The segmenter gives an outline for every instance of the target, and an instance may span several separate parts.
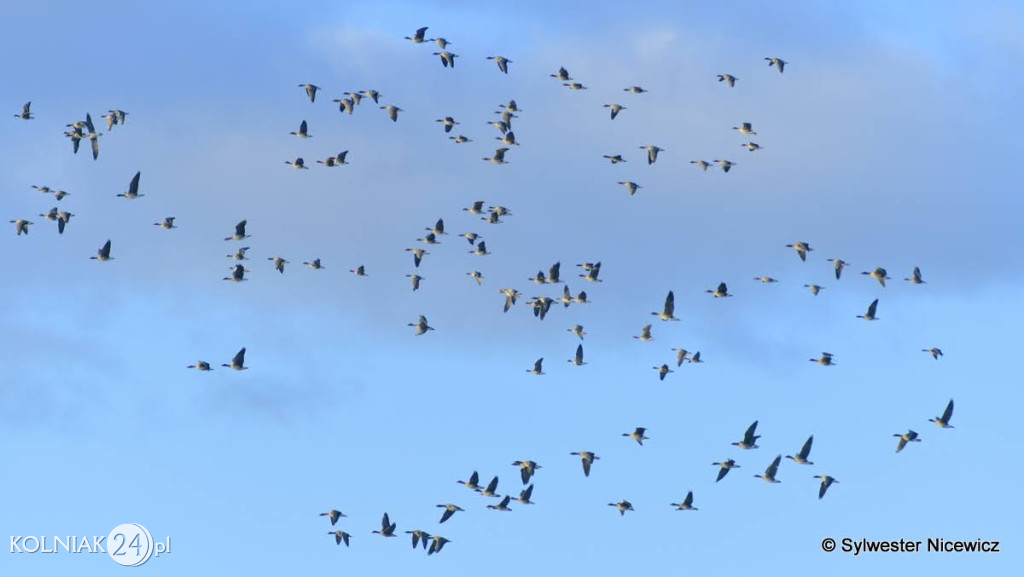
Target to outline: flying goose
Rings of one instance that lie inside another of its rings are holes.
[[[403,109],[390,104],[386,105],[379,108],[386,110],[389,117],[393,122],[397,122],[399,112],[403,112]]]
[[[55,196],[56,201],[61,201],[64,197],[69,196],[71,193],[61,190],[53,190],[52,192]]]
[[[498,476],[494,476],[485,489],[475,489],[482,496],[494,498],[501,497],[496,492],[499,480]]]
[[[878,303],[878,299],[875,299],[869,306],[867,311],[865,315],[857,315],[857,318],[861,318],[868,321],[880,320],[875,316]]]
[[[244,278],[244,275],[247,271],[242,264],[238,264],[233,267],[233,271],[231,277],[225,277],[222,279],[235,282],[240,282],[248,280]]]
[[[502,56],[488,56],[487,59],[495,61],[499,70],[505,74],[509,73],[508,72],[508,64],[513,62]]]
[[[919,438],[918,433],[908,429],[908,433],[898,434],[893,434],[893,436],[900,438],[896,451],[896,453],[901,452],[908,442],[918,442],[922,441]]]
[[[823,498],[826,492],[830,486],[834,483],[840,482],[833,477],[826,475],[815,475],[814,478],[821,480],[819,491],[819,500]]]
[[[421,540],[424,551],[427,550],[428,545],[431,535],[421,530],[415,530],[411,531],[405,531],[406,534],[411,534],[412,538],[412,548],[415,549],[419,546]]]
[[[491,253],[487,251],[485,241],[480,241],[476,246],[474,250],[468,252],[475,255],[482,256],[490,255]]]
[[[885,288],[885,281],[891,279],[887,275],[887,271],[881,267],[876,267],[873,271],[869,272],[864,271],[860,274],[869,276],[875,279]]]
[[[244,366],[244,359],[246,351],[246,347],[242,347],[239,351],[233,358],[230,364],[225,363],[221,365],[224,367],[228,367],[234,370],[239,371],[248,369],[249,368]]]
[[[435,39],[426,39],[424,38],[426,30],[429,28],[427,27],[418,28],[413,37],[403,37],[408,40],[414,43],[419,44],[425,42],[433,41]]]
[[[285,259],[276,255],[275,257],[268,257],[267,260],[272,261],[274,267],[278,272],[283,274],[284,272],[285,265],[290,262]]]
[[[440,60],[445,68],[450,67],[454,69],[455,63],[455,59],[459,56],[451,52],[445,50],[440,52],[434,52],[432,55],[439,56]]]
[[[507,208],[499,205],[499,206],[488,207],[490,211],[500,216],[506,216],[511,214]]]
[[[810,247],[808,243],[801,241],[799,241],[794,243],[785,245],[788,248],[792,248],[795,250],[802,261],[806,261],[806,257],[808,252],[815,250]]]
[[[643,342],[654,340],[651,334],[651,325],[649,324],[642,327],[641,334],[633,337]]]
[[[362,93],[365,97],[371,98],[374,102],[379,104],[379,99],[381,95],[378,91],[370,89],[372,90],[363,90]]]
[[[73,153],[77,154],[79,147],[81,141],[84,136],[80,128],[75,128],[70,131],[64,132],[64,136],[68,137],[71,140],[73,148]]]
[[[904,281],[910,282],[913,284],[926,284],[926,282],[922,280],[921,273],[919,267],[915,266],[913,270],[911,278],[904,278]]]
[[[679,319],[674,316],[674,293],[670,290],[667,295],[664,304],[663,311],[659,313],[657,312],[651,312],[651,315],[656,316],[663,321],[679,321]]]
[[[319,516],[328,516],[332,526],[336,524],[339,519],[347,516],[340,511],[332,509],[324,513],[320,513]]]
[[[411,280],[412,288],[413,292],[419,290],[421,280],[425,278],[415,274],[408,275],[404,275]]]
[[[834,355],[830,354],[832,353],[823,352],[820,358],[816,359],[809,359],[810,362],[814,362],[822,366],[834,366],[835,364],[833,360]]]
[[[451,116],[447,116],[442,119],[437,119],[436,122],[444,124],[443,125],[445,133],[450,133],[453,127],[460,124]]]
[[[529,486],[520,491],[519,497],[515,500],[522,504],[530,505],[534,504],[531,500],[534,485],[530,484]]]
[[[689,491],[685,499],[680,503],[671,503],[670,505],[674,507],[678,510],[691,510],[696,511],[698,509],[692,505],[693,501],[693,492]]]
[[[167,230],[178,228],[174,223],[175,217],[167,217],[161,222],[156,222],[152,224],[161,228]]]
[[[496,111],[493,113],[498,114],[502,117],[502,120],[508,127],[510,131],[512,128],[512,119],[519,118],[518,116],[507,110],[500,111]]]
[[[765,57],[764,59],[768,61],[769,67],[776,66],[780,74],[784,72],[784,68],[787,62],[777,57]]]
[[[51,221],[56,221],[58,218],[58,211],[57,207],[52,207],[48,213],[40,213],[39,216],[43,217]],[[16,221],[9,221],[13,223],[16,223]]]
[[[621,153],[616,155],[603,155],[603,158],[608,159],[611,164],[615,164],[623,162],[627,162],[622,158]]]
[[[748,135],[758,135],[752,128],[752,124],[749,122],[744,122],[738,127],[731,127],[736,130],[741,134]]]
[[[344,540],[344,542],[347,548],[349,545],[349,540],[351,536],[350,534],[346,532],[341,530],[336,531],[328,532],[329,535],[335,535],[336,542],[339,546]]]
[[[361,101],[364,96],[361,92],[346,92],[346,95],[352,100],[353,104],[357,106],[361,104]]]
[[[627,107],[621,105],[616,103],[609,104],[604,104],[603,106],[610,109],[610,114],[611,120],[614,120],[621,111],[627,109]]]
[[[719,164],[719,165],[723,172],[728,173],[733,166],[738,164],[726,159],[716,159],[712,162]]]
[[[694,164],[701,170],[706,172],[709,167],[711,163],[709,163],[703,160],[691,160],[689,164]]]
[[[115,116],[116,120],[115,124],[119,124],[124,125],[126,122],[126,116],[128,113],[122,110],[109,110],[109,112]]]
[[[15,224],[16,231],[16,235],[18,236],[29,233],[29,226],[34,224],[33,222],[23,219],[19,219],[15,220],[12,220],[9,222]]]
[[[512,306],[514,306],[518,297],[521,296],[521,293],[515,289],[511,288],[503,288],[498,291],[505,295],[505,302],[503,312],[507,312]]]
[[[760,436],[754,434],[759,421],[755,420],[746,430],[742,441],[730,443],[736,447],[746,450],[760,448],[756,443]]]
[[[549,76],[563,82],[572,80],[569,73],[565,67],[560,67],[557,74],[549,74]]]
[[[628,437],[634,440],[641,446],[643,446],[643,440],[649,440],[649,438],[645,436],[646,428],[644,427],[636,427],[632,433],[624,433],[620,436]]]
[[[662,364],[660,367],[656,366],[651,368],[658,370],[659,376],[659,380],[663,381],[667,374],[674,372],[669,368],[667,364]]]
[[[598,265],[592,268],[588,269],[584,268],[588,272],[585,274],[579,274],[578,276],[584,279],[589,282],[603,282],[598,277],[600,270],[599,262]]]
[[[813,284],[805,284],[804,287],[809,289],[809,290],[813,296],[817,296],[821,290],[825,288],[819,285]]]
[[[943,352],[938,347],[933,347],[928,349],[920,349],[924,352],[929,353],[936,361],[941,356],[943,356]]]
[[[932,418],[928,420],[940,428],[955,428],[949,423],[953,414],[954,403],[951,398],[941,417]]]
[[[246,251],[251,247],[240,247],[235,254],[229,255],[225,255],[234,260],[238,261],[249,260],[245,255]]]
[[[841,259],[829,258],[828,261],[833,263],[835,268],[835,274],[836,280],[839,280],[844,267],[849,264]]]
[[[467,240],[471,245],[475,245],[476,239],[483,238],[479,234],[470,232],[471,233],[464,233],[459,235]]]
[[[495,121],[491,121],[487,122],[488,125],[492,125],[496,128],[504,135],[508,132],[510,128],[509,123],[503,120],[497,120]]]
[[[468,142],[472,142],[472,140],[460,134],[461,135],[455,136],[449,136],[448,138],[458,144]]]
[[[188,365],[187,368],[191,369],[195,369],[201,371],[209,371],[213,370],[208,362],[200,360],[196,364],[192,365]]]
[[[27,101],[23,106],[20,114],[15,114],[14,117],[24,120],[35,119],[31,112],[31,101]]]
[[[691,365],[692,364],[698,364],[703,362],[701,359],[701,355],[700,351],[696,351],[693,355],[690,360]]]
[[[330,156],[323,160],[316,160],[317,163],[322,164],[326,167],[330,168],[336,166],[337,162],[336,157]]]
[[[589,451],[583,451],[581,452],[573,452],[569,455],[579,456],[581,460],[584,473],[586,477],[589,477],[591,467],[593,462],[601,458],[594,453]]]
[[[752,141],[745,143],[741,144],[741,146],[752,152],[758,150],[762,149],[764,147],[756,143]]]
[[[304,169],[309,169],[305,166],[303,158],[298,157],[293,161],[284,161],[284,163],[290,166],[295,169],[299,170]]]
[[[416,328],[416,334],[417,336],[425,334],[429,330],[435,330],[434,328],[429,326],[426,317],[422,315],[420,315],[416,323],[410,323],[406,326],[411,326]]]
[[[764,475],[753,475],[757,478],[770,483],[781,483],[776,478],[777,471],[781,460],[781,456],[779,454],[767,468]]]
[[[436,505],[436,507],[445,509],[439,522],[439,523],[443,523],[449,519],[457,512],[462,512],[465,510],[460,507],[454,504],[448,503],[450,504],[440,504]],[[477,481],[473,481],[474,486]],[[474,471],[474,475],[476,474]]]
[[[512,462],[512,466],[518,466],[521,470],[521,478],[525,486],[535,473],[537,469],[542,468],[540,465],[535,462],[530,460],[524,461],[517,461]]]
[[[623,517],[627,511],[635,511],[632,505],[628,500],[623,500],[617,503],[609,503],[608,505],[616,508],[620,513]]]
[[[430,546],[428,550],[428,556],[440,552],[445,544],[451,542],[450,540],[444,537],[435,535],[431,537],[432,541]]]
[[[350,115],[354,114],[355,105],[355,101],[350,98],[341,98],[339,99],[334,99],[331,101],[339,103],[339,112],[346,113]]]
[[[572,359],[568,359],[567,361],[577,366],[581,366],[587,364],[583,361],[584,356],[582,344],[579,344],[576,350],[575,357]]]
[[[297,85],[299,87],[304,88],[306,94],[311,103],[315,101],[316,94],[320,87],[309,83]]]
[[[534,297],[529,303],[532,307],[535,318],[537,316],[542,322],[550,309],[550,307],[554,300],[548,297],[544,296],[542,297]]]
[[[381,535],[383,537],[393,537],[397,536],[394,534],[397,527],[397,523],[391,523],[388,514],[385,512],[382,519],[382,527],[380,531],[376,530],[372,531],[372,533]]]
[[[113,260],[113,257],[110,256],[111,248],[111,241],[107,240],[105,244],[97,251],[97,255],[89,258],[100,261],[106,261]]]
[[[474,215],[484,214],[483,206],[486,202],[482,200],[474,201],[470,207],[466,207],[462,208],[462,210]]]
[[[447,46],[454,43],[449,41],[443,37],[439,37],[434,39],[437,45],[443,50],[447,48]]]
[[[499,511],[509,511],[512,509],[508,506],[511,499],[511,495],[505,495],[498,505],[487,505],[487,508]]]
[[[734,296],[727,292],[727,286],[725,282],[721,282],[715,290],[707,289],[705,292],[712,294],[714,298],[724,298]]]
[[[306,120],[302,120],[299,128],[297,132],[290,132],[291,135],[297,136],[301,138],[308,138],[313,135],[308,134],[308,129]]]
[[[461,484],[470,489],[476,491],[480,490],[481,488],[478,483],[479,483],[479,475],[477,471],[473,471],[468,481],[457,481],[457,483]]]
[[[717,76],[719,82],[726,82],[730,88],[734,86],[737,78],[729,74],[722,74]]]
[[[482,160],[488,161],[494,164],[506,164],[508,163],[504,160],[505,154],[510,148],[503,147],[495,150],[493,157],[486,157]]]
[[[711,464],[714,466],[719,466],[720,468],[716,478],[716,482],[720,481],[723,478],[727,475],[730,469],[737,468],[742,468],[732,459],[728,459],[723,462],[715,462]]]
[[[680,367],[684,362],[688,360],[687,357],[689,353],[686,349],[680,348],[672,348],[671,350],[677,353],[676,355],[677,361],[677,367]]]
[[[586,90],[587,87],[577,82],[570,83],[563,83],[563,86],[567,87],[571,90]]]
[[[563,281],[560,280],[560,261],[550,266],[548,274],[546,278],[546,284],[561,284]]]
[[[753,280],[760,282],[764,284],[771,284],[776,283],[779,281],[771,277],[765,276],[758,277],[754,277]]]
[[[577,324],[572,328],[566,330],[573,333],[581,339],[579,340],[584,340],[586,333],[582,325]]]
[[[507,104],[499,104],[498,106],[504,109],[509,112],[513,113],[522,111],[518,106],[514,99],[510,99]]]
[[[224,239],[225,241],[234,240],[242,240],[249,237],[251,235],[247,235],[245,230],[247,223],[247,219],[239,222],[235,227],[235,233],[232,235]]]
[[[653,145],[647,145],[638,147],[647,151],[647,159],[649,166],[655,162],[656,162],[658,153],[665,150]]]
[[[309,262],[303,262],[302,264],[314,270],[323,270],[326,268],[321,265],[321,260],[319,257]]]
[[[632,181],[618,181],[617,184],[625,186],[629,195],[633,196],[642,186]]]
[[[527,369],[526,372],[530,372],[531,374],[538,375],[543,375],[545,374],[542,369],[543,357],[536,360],[532,369]]]
[[[798,464],[812,465],[815,464],[808,459],[811,449],[813,441],[813,435],[806,440],[799,453],[795,456],[786,455],[786,458],[792,460]]]
[[[414,259],[414,265],[417,269],[419,267],[423,256],[430,254],[429,252],[424,249],[418,248],[406,248],[405,251],[413,253]]]
[[[564,307],[567,308],[574,302],[569,286],[566,284],[563,288],[563,293],[559,300],[561,302],[562,302]]]
[[[135,199],[144,195],[138,193],[139,184],[141,173],[141,171],[138,171],[131,181],[129,187],[128,191],[118,194],[117,197],[123,197],[127,199]]]
[[[430,232],[422,238],[417,238],[416,240],[424,243],[429,245],[440,244],[440,241],[437,241],[436,236],[433,232]]]
[[[639,86],[632,86],[624,89],[623,90],[631,93],[638,94],[644,93],[648,91]]]

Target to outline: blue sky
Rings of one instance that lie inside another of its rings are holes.
[[[173,553],[145,564],[148,574],[247,575],[341,571],[520,574],[522,567],[610,576],[637,569],[748,572],[789,564],[794,574],[1008,573],[1019,561],[1021,499],[1004,484],[1022,470],[1006,443],[1023,397],[1010,371],[1024,314],[1018,252],[1022,210],[1016,165],[1024,148],[1013,128],[1024,86],[1013,72],[1024,53],[1024,12],[1014,3],[869,3],[861,5],[653,3],[640,12],[605,4],[335,3],[56,3],[0,6],[0,49],[7,57],[0,100],[11,115],[32,99],[35,121],[4,120],[0,252],[5,261],[0,433],[4,458],[2,535],[95,535],[130,522],[173,540]],[[818,547],[824,538],[1003,540],[1003,554],[828,555]],[[573,292],[586,290],[593,304],[556,308],[540,323],[522,303],[503,315],[501,286],[557,298],[562,286],[538,287],[525,280],[558,260]],[[540,462],[532,505],[499,514],[454,480],[500,475],[499,493],[521,489],[514,459]],[[4,554],[0,565],[7,574],[107,574],[113,565],[105,556]],[[63,124],[113,108],[129,111],[128,122],[102,137],[100,161],[70,151]],[[483,163],[496,147],[493,111],[511,97],[522,107],[508,166]],[[222,283],[237,243],[222,240],[243,217],[249,220],[250,283]],[[396,124],[367,101],[348,117],[329,100],[370,87],[404,111]],[[458,66],[444,70],[429,47],[401,39],[422,25],[453,42]],[[776,486],[754,480],[777,454],[793,454],[812,433],[814,467],[783,461]],[[39,215],[55,204],[31,184],[70,191],[59,206],[76,214],[62,237]],[[440,217],[450,232],[416,270],[406,251]],[[415,527],[453,540],[439,556],[410,551],[404,532]],[[652,366],[673,362],[672,346],[701,351],[705,364],[683,366],[660,383]],[[512,209],[502,225],[490,225],[459,210],[478,200]],[[342,509],[352,548],[336,548],[320,511]],[[199,358],[219,366],[246,345],[248,372],[185,370]],[[434,121],[449,114],[474,142],[455,146]],[[751,121],[765,150],[747,153],[732,126]],[[761,449],[745,452],[729,445],[757,418]],[[730,173],[698,171],[688,160],[726,157],[738,163]],[[601,284],[583,283],[574,263],[601,260]],[[456,233],[481,233],[493,255],[478,258]],[[565,329],[584,324],[586,366],[568,365],[579,340]],[[549,76],[561,65],[590,90],[570,92]],[[677,324],[654,320],[668,290],[675,292]],[[892,435],[909,427],[924,439],[897,455]],[[952,431],[930,426],[950,398],[957,400]],[[743,466],[716,485],[711,462],[728,458]],[[435,504],[449,501],[468,509],[441,526]],[[387,510],[403,539],[372,536]],[[343,149],[351,165],[328,170],[312,163]],[[109,237],[116,260],[99,264],[87,258]],[[886,289],[858,273],[878,266],[894,277]],[[589,479],[570,451],[600,454]],[[619,434],[646,425],[651,440],[642,448]],[[140,170],[142,199],[116,198]],[[407,325],[422,313],[436,330],[420,338]],[[841,480],[818,502],[816,473]],[[713,299],[703,291],[723,280],[736,298]],[[7,219],[34,219],[30,235],[17,237]],[[787,245],[799,239],[815,248],[804,264]],[[651,167],[638,147],[649,143],[666,149]],[[484,57],[497,53],[513,60],[507,77]],[[823,350],[836,354],[835,368],[806,362]],[[622,498],[637,508],[623,518],[605,504]],[[324,88],[312,105],[297,85],[307,81]],[[697,513],[670,509],[692,489]],[[292,261],[282,276],[265,259],[276,254]],[[837,283],[830,256],[853,263]],[[856,319],[878,297],[878,323]],[[302,155],[312,169],[294,172],[282,162]],[[784,75],[766,66],[765,55],[789,61]],[[644,188],[629,198],[619,180],[636,180]],[[151,226],[168,215],[178,217],[176,231]],[[901,282],[919,265],[927,285]],[[725,71],[740,78],[733,90],[715,80]],[[933,345],[947,353],[938,363],[919,350]],[[611,166],[600,155],[620,152],[629,162]],[[299,263],[318,257],[328,270],[310,271]],[[613,122],[602,103],[628,106]],[[650,322],[655,341],[631,339]],[[306,119],[312,139],[289,136]],[[545,376],[524,372],[544,356]],[[809,282],[827,287],[815,298],[801,286]],[[426,278],[414,294],[404,274]],[[358,279],[346,271],[361,263],[370,276]],[[475,269],[486,275],[481,287],[464,275]],[[636,83],[651,91],[638,96],[621,90]],[[763,274],[782,281],[766,286],[750,280]]]

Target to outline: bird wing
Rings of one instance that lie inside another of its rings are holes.
[[[239,366],[244,366],[244,358],[246,350],[244,346],[234,357],[231,363]]]
[[[133,196],[137,196],[138,192],[139,182],[141,174],[141,171],[138,171],[131,181],[129,188],[129,195]]]
[[[749,444],[754,444],[756,438],[754,435],[754,433],[758,424],[758,421],[754,421],[747,429],[744,434],[744,443]]]
[[[583,360],[583,349],[581,344],[579,344],[577,348],[575,356],[575,360],[576,364],[582,364]]]
[[[450,509],[446,509],[441,518],[439,522],[439,523],[443,523],[453,516],[455,511]]]
[[[813,435],[811,435],[804,444],[799,454],[803,459],[807,459],[811,450],[812,445],[813,441]]]
[[[942,417],[942,421],[947,424],[951,418],[953,411],[954,405],[954,401],[951,399],[947,405],[943,413]]]
[[[778,468],[781,459],[781,455],[778,455],[773,461],[766,470],[766,476],[769,477],[774,478],[777,473]]]
[[[496,475],[490,482],[486,488],[486,492],[493,493],[497,489],[499,479]]]
[[[674,293],[670,290],[666,298],[664,308],[664,314],[669,317],[673,316],[674,312]]]
[[[868,306],[867,316],[873,317],[875,316],[878,302],[878,299],[876,299]]]

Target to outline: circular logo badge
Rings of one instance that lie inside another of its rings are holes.
[[[153,552],[153,538],[149,531],[144,527],[136,523],[119,525],[112,530],[107,539],[108,547],[108,553],[114,561],[123,566],[140,566],[150,559]]]

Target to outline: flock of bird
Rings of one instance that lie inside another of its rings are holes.
[[[456,481],[472,492],[497,501],[486,509],[510,512],[512,502],[530,506],[534,488],[533,477],[542,466],[530,459],[511,463],[518,468],[523,486],[515,499],[512,493],[498,494],[499,477],[495,475],[486,486],[481,486],[479,473],[474,470],[467,481]],[[563,308],[591,303],[585,290],[574,294],[561,276],[561,262],[557,262],[526,280],[540,287],[563,285],[560,296],[534,295],[527,303],[534,316],[543,322],[554,304],[561,303]],[[498,139],[504,145],[482,160],[495,164],[507,164],[506,154],[519,143],[511,127],[521,110],[513,99],[496,112],[502,119],[487,122],[499,131]],[[352,115],[366,98],[381,108],[396,123],[403,109],[393,104],[380,104],[383,95],[369,88],[334,99],[342,113]],[[77,153],[81,139],[90,140],[93,160],[98,159],[100,135],[89,113],[84,119],[67,124],[64,135],[71,140],[73,153]],[[435,43],[441,50],[433,53],[445,68],[454,68],[459,55],[446,50],[453,43],[442,37],[426,38],[427,26],[404,38],[414,44]],[[701,352],[673,347],[674,360],[652,367],[662,381],[684,364],[702,364]],[[498,224],[513,213],[501,205],[485,207],[485,201],[476,201],[461,210],[490,224]],[[450,539],[419,529],[405,531],[411,538],[413,549],[421,546],[430,555],[440,552]],[[247,245],[226,256],[234,262],[223,281],[247,282]],[[588,283],[603,283],[601,261],[577,263],[578,277]],[[441,238],[448,235],[443,218],[437,220],[417,242],[428,246],[441,245]],[[482,257],[490,255],[483,234],[467,232],[458,235],[469,243],[469,254]],[[567,330],[579,338],[573,357],[566,361],[575,366],[586,365],[584,354],[585,327],[578,324]],[[675,293],[669,290],[660,311],[649,312],[663,322],[679,322],[675,314]],[[745,431],[741,440],[730,444],[743,451],[759,449],[756,420]],[[785,456],[796,465],[814,466],[810,456],[814,439],[811,434],[796,454]],[[55,207],[39,216],[56,223],[61,235],[74,214]],[[773,458],[762,473],[753,476],[769,483],[778,483],[782,453]],[[136,172],[125,191],[115,196],[133,201],[145,196],[140,190],[141,172]],[[727,174],[738,163],[724,158],[708,161],[697,159],[688,161],[705,172],[714,162]],[[568,453],[579,458],[586,478],[600,457],[593,450]],[[550,75],[572,91],[588,89],[573,79],[566,67]],[[513,287],[499,288],[506,314],[524,294]],[[105,116],[107,132],[125,124],[127,112],[113,108]],[[741,466],[731,457],[711,464],[718,468],[716,483]],[[397,537],[397,524],[384,512],[379,529],[372,532],[383,537]],[[435,505],[443,510],[437,525],[445,524],[464,509],[453,502]],[[954,402],[950,399],[941,415],[928,420],[940,428],[950,428]],[[236,242],[248,240],[247,220],[242,219],[223,241]],[[348,149],[315,162],[329,168],[347,165]],[[890,278],[885,268],[877,267],[860,273],[877,281],[883,290]],[[422,314],[416,321],[408,323],[418,337],[436,330]],[[921,441],[917,432],[894,433],[899,439],[895,452],[901,452],[908,444]],[[640,146],[648,164],[654,164],[665,149],[652,144]],[[734,297],[725,281],[705,291],[717,300]],[[224,367],[237,371],[247,370],[244,346]],[[817,474],[819,500],[838,479],[828,474]],[[794,250],[805,263],[814,248],[803,240],[785,246]],[[107,240],[91,258],[101,262],[113,261],[111,240]],[[636,427],[633,431],[620,434],[642,446],[648,439],[646,427]],[[413,268],[418,271],[425,256],[432,254],[423,247],[405,248],[413,256]],[[487,56],[502,74],[508,74],[513,61],[500,55]],[[28,235],[33,222],[25,217],[12,220],[17,236]],[[450,115],[436,120],[447,135],[462,125]],[[879,321],[877,297],[857,319]],[[695,511],[693,490],[678,503],[670,503],[675,509]],[[654,340],[652,324],[645,324],[633,338],[644,343]],[[313,83],[298,84],[312,104],[322,89]],[[33,188],[60,201],[70,193],[35,184]],[[833,353],[822,352],[820,357],[808,360],[824,367],[836,366]],[[265,257],[281,275],[289,261],[278,254]],[[313,138],[306,119],[290,134],[301,139]],[[743,122],[732,128],[745,137],[757,135],[751,122]],[[840,281],[847,261],[830,257],[836,281]],[[627,107],[615,102],[604,104],[614,122]],[[635,509],[629,500],[607,503],[622,515]],[[351,533],[338,529],[329,532],[339,544],[350,545]],[[333,508],[324,513],[333,527],[347,515]],[[917,266],[904,281],[914,285],[926,284]],[[537,376],[545,375],[543,356],[525,371]],[[639,183],[625,180],[617,182],[632,196],[642,188]],[[788,62],[776,57],[767,57],[768,65],[783,73]],[[209,361],[200,360],[186,367],[204,372],[215,370]],[[177,229],[174,216],[152,223],[164,230]],[[734,89],[740,79],[730,74],[720,74],[717,80]],[[15,117],[26,121],[35,119],[29,101]],[[301,156],[284,162],[296,170],[309,169]],[[406,275],[415,292],[425,279],[415,272]],[[325,270],[319,257],[301,264],[315,271]],[[485,283],[484,273],[474,270],[465,273],[478,285]],[[607,154],[603,158],[613,164],[628,162],[621,154]],[[628,86],[623,91],[636,96],[649,92],[641,86]],[[474,141],[459,133],[447,137],[458,145]],[[359,277],[369,276],[365,265],[361,264],[348,271]],[[752,153],[762,149],[761,145],[751,140],[740,145]],[[944,354],[938,347],[921,349],[937,360]],[[770,276],[757,276],[753,280],[767,285],[779,282]],[[815,297],[824,287],[814,284],[803,284]]]

